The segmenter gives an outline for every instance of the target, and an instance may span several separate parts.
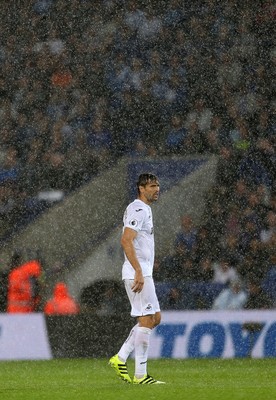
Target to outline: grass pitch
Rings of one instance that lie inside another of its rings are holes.
[[[125,383],[118,378],[113,370],[108,364],[108,360],[84,359],[57,359],[49,361],[20,361],[0,362],[0,400],[7,400],[94,400],[106,400],[110,399],[127,400],[149,400],[153,399],[162,400],[186,400],[229,400],[271,400],[276,399],[276,359],[239,359],[227,360],[215,359],[193,360],[179,360],[171,359],[149,360],[149,372],[157,379],[166,381],[166,385],[132,385]],[[128,366],[130,375],[133,376],[134,362],[130,359]]]

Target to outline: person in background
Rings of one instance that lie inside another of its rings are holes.
[[[197,279],[198,281],[207,282],[212,282],[214,277],[214,271],[213,266],[212,259],[210,256],[206,255],[200,259],[197,265]]]
[[[247,292],[243,289],[241,280],[237,278],[231,281],[229,287],[222,290],[219,295],[215,299],[212,308],[214,310],[235,310],[242,309],[247,299]]]
[[[248,283],[247,285],[248,297],[246,302],[244,306],[245,309],[269,309],[273,307],[273,303],[271,298],[270,297],[263,289],[261,285],[259,280],[257,279],[252,278]]]
[[[197,229],[194,224],[192,217],[186,214],[181,217],[181,228],[179,232],[177,234],[175,241],[175,248],[183,246],[184,247],[190,252],[191,254],[197,243]]]
[[[183,296],[183,291],[179,288],[175,286],[170,289],[170,290],[164,303],[163,308],[166,310],[182,310],[186,307],[184,307]]]
[[[227,256],[222,255],[217,262],[214,262],[214,273],[213,282],[215,283],[228,284],[234,279],[238,277],[238,275],[236,269],[231,264],[231,260],[229,260]]]
[[[68,289],[65,283],[61,282],[57,282],[55,286],[53,292],[53,297],[48,300],[45,304],[44,309],[44,313],[47,315],[68,315],[78,314],[80,310],[78,303],[74,299],[69,293]]]
[[[11,266],[11,270],[8,277],[8,285],[7,308],[7,313],[29,313],[37,311],[40,302],[39,283],[39,279],[42,274],[42,267],[40,261],[37,259],[31,259],[24,263],[22,252],[17,251],[12,255]]]

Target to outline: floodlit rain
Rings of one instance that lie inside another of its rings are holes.
[[[31,273],[32,307],[25,312],[44,312],[47,316],[53,355],[57,357],[109,357],[117,350],[119,338],[124,339],[133,325],[129,305],[121,279],[123,253],[120,242],[124,209],[136,196],[136,179],[141,172],[152,172],[158,175],[161,187],[160,198],[152,207],[154,220],[155,246],[154,280],[162,310],[211,310],[272,309],[276,306],[275,227],[275,100],[272,95],[275,76],[275,44],[272,33],[275,20],[275,5],[270,1],[180,1],[106,0],[102,1],[26,0],[19,2],[1,2],[0,11],[1,30],[0,47],[0,279],[0,312],[9,311],[9,276],[12,270],[22,264],[35,262]],[[66,297],[76,320],[54,318],[53,296]],[[94,346],[92,337],[97,337],[98,345]]]

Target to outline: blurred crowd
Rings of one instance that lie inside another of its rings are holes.
[[[275,103],[272,83],[275,78],[276,51],[272,33],[275,20],[275,5],[271,0],[245,2],[216,0],[191,2],[171,1],[108,0],[102,1],[24,0],[19,4],[5,2],[1,5],[0,74],[0,239],[4,240],[13,230],[88,181],[123,155],[140,156],[215,154],[219,157],[216,183],[206,198],[207,207],[204,224],[197,228],[188,244],[178,237],[169,265],[178,264],[184,279],[217,279],[222,264],[228,263],[243,281],[263,281],[275,263],[272,252],[275,247]],[[180,259],[185,260],[185,268],[181,265]],[[186,267],[197,270],[185,272]]]
[[[160,287],[159,292],[163,308],[174,309],[209,309],[276,308],[276,302],[276,209],[275,195],[262,185],[249,185],[245,180],[237,178],[230,187],[215,183],[207,194],[205,214],[202,224],[196,227],[191,216],[186,214],[181,217],[181,230],[177,233],[171,253],[163,258],[156,258],[154,269],[154,277]],[[217,179],[218,181],[220,169],[218,170]]]
[[[0,72],[0,201],[1,237],[51,204],[89,180],[101,170],[124,154],[136,156],[173,154],[186,155],[206,152],[219,154],[223,148],[248,155],[254,164],[255,152],[266,163],[272,163],[275,156],[273,145],[275,126],[273,119],[275,104],[272,99],[273,81],[275,74],[275,49],[271,33],[275,15],[273,2],[202,1],[185,3],[175,0],[165,2],[151,1],[71,1],[69,5],[62,0],[35,0],[12,4],[6,3],[1,6]],[[271,177],[267,176],[265,184],[271,185]]]

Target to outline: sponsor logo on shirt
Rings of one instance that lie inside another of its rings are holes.
[[[134,219],[130,221],[130,225],[134,227],[136,227],[138,225],[138,221],[135,219]]]

